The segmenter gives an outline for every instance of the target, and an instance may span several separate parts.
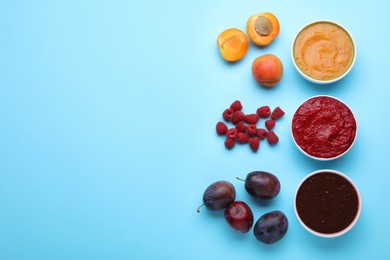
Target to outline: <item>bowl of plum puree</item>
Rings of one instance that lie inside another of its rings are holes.
[[[353,145],[356,139],[358,127],[355,117],[351,109],[341,100],[331,96],[322,95],[320,96],[314,96],[307,99],[298,106],[293,116],[291,124],[291,132],[294,143],[302,153],[313,159],[324,161],[336,159],[347,153]]]
[[[340,236],[351,230],[358,220],[361,210],[361,198],[357,187],[351,179],[344,174],[335,170],[323,169],[311,173],[304,178],[298,186],[294,199],[294,210],[300,224],[308,231],[317,236],[327,238],[331,238]]]

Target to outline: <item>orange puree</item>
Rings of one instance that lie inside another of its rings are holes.
[[[295,62],[302,72],[312,78],[319,80],[330,80],[338,77],[348,70],[352,63],[354,56],[354,46],[350,37],[345,30],[335,24],[327,22],[319,22],[310,25],[303,29],[298,35],[295,41],[293,49]]]

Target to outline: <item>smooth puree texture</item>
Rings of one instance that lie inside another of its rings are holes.
[[[319,80],[332,80],[344,74],[352,64],[354,57],[354,45],[351,38],[347,32],[338,25],[328,22],[318,22],[305,27],[298,35],[295,41],[293,49],[293,53],[296,64],[302,72],[311,78]]]
[[[351,110],[343,103],[337,99],[329,96],[316,96],[307,100],[300,105],[294,114],[292,121],[292,135],[297,145],[305,152],[309,155],[319,158],[323,158],[327,159],[336,157],[341,155],[349,149],[355,140],[357,129],[357,123]]]
[[[344,230],[350,226],[358,215],[360,205],[358,193],[351,183],[341,175],[325,171],[310,176],[302,183],[297,192],[295,200],[297,213],[302,222],[311,229],[317,232],[325,234],[333,234]]]

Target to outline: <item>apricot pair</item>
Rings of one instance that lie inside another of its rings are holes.
[[[268,12],[264,12],[264,13],[252,15],[247,22],[246,29],[248,36],[241,30],[235,28],[231,28],[224,31],[218,36],[217,43],[220,53],[223,58],[228,61],[236,61],[241,59],[247,54],[249,42],[248,37],[255,44],[259,46],[265,46],[269,44],[278,36],[280,29],[279,23],[277,19],[273,14]]]

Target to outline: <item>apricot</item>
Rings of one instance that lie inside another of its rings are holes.
[[[259,46],[265,46],[269,44],[278,36],[280,29],[279,21],[274,14],[267,12],[250,16],[247,22],[246,29],[248,36],[253,43]]]
[[[255,80],[260,84],[267,87],[271,87],[277,84],[281,80],[283,73],[283,67],[282,63],[278,57],[272,54],[267,54],[260,56],[255,59],[252,64],[252,73]]]
[[[244,32],[235,28],[231,28],[226,30],[219,34],[217,41],[218,48],[221,55],[225,60],[230,61],[236,61],[242,59],[246,55],[248,48],[249,42],[248,38]]]

